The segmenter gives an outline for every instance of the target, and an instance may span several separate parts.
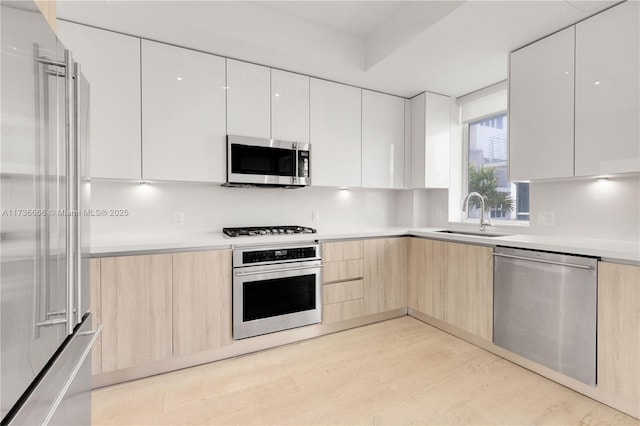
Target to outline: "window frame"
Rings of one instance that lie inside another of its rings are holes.
[[[461,123],[462,131],[462,185],[461,192],[463,202],[469,193],[468,189],[469,149],[470,124],[489,118],[504,114],[509,118],[508,109],[506,108],[473,118]],[[521,227],[529,227],[531,219],[527,220],[520,220],[493,218],[488,217],[489,221],[492,226]],[[478,218],[468,218],[468,212],[462,212],[461,224],[478,224]],[[508,137],[508,124],[507,125],[507,139]],[[509,164],[509,155],[507,161]],[[508,138],[508,143],[510,142]]]

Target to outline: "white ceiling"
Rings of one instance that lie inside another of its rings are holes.
[[[269,8],[283,12],[294,17],[300,18],[353,36],[365,38],[373,32],[394,14],[411,2],[402,1],[281,1],[261,1],[256,3]]]
[[[507,75],[508,52],[587,17],[616,2],[587,0],[515,1],[166,1],[80,1],[58,0],[58,13],[61,18],[209,52],[407,97],[411,97],[425,90],[455,96],[459,96],[505,79]]]

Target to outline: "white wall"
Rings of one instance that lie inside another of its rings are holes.
[[[147,186],[134,182],[94,180],[92,184],[92,209],[129,209],[130,215],[126,217],[94,217],[92,221],[92,238],[97,239],[131,235],[144,235],[191,234],[199,232],[221,232],[223,227],[273,225],[293,225],[310,226],[321,230],[361,229],[397,226],[399,212],[406,211],[404,202],[398,201],[404,191],[361,189],[340,190],[336,188],[311,187],[295,189],[265,188],[228,188],[210,184],[155,182]],[[184,226],[173,226],[173,213],[181,210],[184,215]],[[320,211],[319,223],[312,223],[311,210]]]
[[[612,177],[609,181],[601,182],[590,179],[532,182],[530,188],[530,199],[531,221],[529,227],[501,227],[497,230],[503,232],[561,236],[580,238],[591,238],[640,242],[640,175],[622,175]],[[462,226],[458,223],[442,220],[441,211],[446,218],[449,202],[448,190],[416,190],[413,198],[414,206],[414,227],[431,227]],[[554,212],[555,222],[554,226],[538,224],[538,212]]]
[[[298,225],[315,227],[321,231],[358,230],[394,226],[410,228],[417,227],[448,227],[460,225],[448,222],[449,191],[444,189],[389,190],[371,189],[340,190],[335,188],[311,187],[291,190],[272,188],[225,188],[218,185],[186,183],[154,183],[145,186],[134,182],[94,180],[92,187],[92,209],[130,209],[129,217],[94,217],[92,221],[92,235],[95,239],[144,235],[195,234],[205,232],[219,232],[226,226],[277,225]],[[613,177],[609,182],[597,182],[593,180],[574,180],[537,182],[531,183],[530,196],[532,221],[528,228],[501,228],[496,230],[507,232],[640,242],[640,175],[622,177]],[[538,212],[555,212],[555,226],[537,224]],[[183,211],[185,222],[184,226],[173,226],[174,211]],[[320,221],[314,224],[310,218],[312,209],[320,212]]]
[[[640,175],[630,176],[621,175],[606,182],[598,182],[593,179],[544,182],[533,182],[530,187],[531,233],[546,235],[555,235],[640,242]],[[555,226],[538,225],[538,212],[555,212]]]

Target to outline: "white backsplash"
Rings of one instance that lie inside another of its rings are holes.
[[[510,233],[544,235],[583,238],[588,238],[640,242],[640,175],[621,175],[612,177],[609,181],[599,182],[594,179],[557,180],[531,183],[530,194],[531,221],[529,227],[502,227],[495,230]],[[446,219],[448,214],[447,210],[449,205],[448,190],[432,189],[428,190],[416,190],[413,199],[414,220],[413,227],[434,227],[461,226],[443,219],[442,211]],[[538,224],[538,212],[553,212],[555,225]],[[452,200],[456,205],[460,200]],[[500,223],[494,220],[493,226]]]
[[[608,181],[601,182],[591,179],[539,182],[531,183],[530,190],[531,221],[530,232],[536,234],[605,239],[640,242],[640,175],[616,175]],[[538,223],[538,212],[554,212],[555,225],[551,226]]]
[[[141,185],[136,182],[94,180],[92,187],[92,209],[129,209],[129,217],[94,217],[92,223],[93,238],[103,238],[148,235],[195,234],[203,232],[219,232],[224,227],[272,225],[294,225],[309,226],[321,230],[364,230],[385,227],[445,227],[457,225],[448,223],[448,190],[438,189],[423,190],[341,189],[334,188],[310,187],[290,190],[275,188],[227,188],[211,184],[155,182],[149,185]],[[593,179],[538,182],[531,183],[530,200],[532,220],[530,226],[499,230],[509,232],[582,238],[597,238],[635,242],[640,241],[640,175],[612,177],[608,182],[597,182]],[[555,225],[538,224],[538,212],[554,212]],[[174,226],[174,212],[183,212],[184,226]],[[319,211],[319,222],[312,222],[312,211]]]
[[[129,217],[93,217],[91,232],[94,238],[105,238],[132,235],[192,234],[199,232],[221,232],[223,227],[274,225],[295,225],[308,226],[319,229],[361,229],[397,226],[398,212],[405,209],[398,209],[398,200],[405,191],[373,189],[356,189],[342,190],[335,188],[311,187],[295,189],[267,188],[228,188],[212,184],[154,182],[148,185],[130,182],[103,180],[93,180],[92,185],[92,209],[129,209]],[[183,212],[184,226],[174,226],[174,212]],[[314,223],[312,219],[312,211],[319,211],[319,221]]]

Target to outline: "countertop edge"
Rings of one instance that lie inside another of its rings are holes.
[[[325,242],[359,239],[403,237],[415,237],[433,239],[494,247],[502,246],[555,252],[586,256],[596,257],[603,261],[640,266],[640,253],[620,251],[596,245],[600,240],[588,241],[595,246],[587,246],[564,241],[553,241],[554,237],[534,236],[524,234],[495,237],[491,237],[438,233],[442,228],[427,228],[417,229],[393,228],[386,230],[378,230],[351,232],[337,232],[284,236],[247,237],[236,239],[217,237],[211,238],[211,245],[204,241],[190,242],[183,242],[155,243],[131,245],[124,244],[102,245],[91,250],[91,258],[159,254],[200,251],[232,249],[236,246],[283,244],[312,241]],[[626,244],[634,244],[630,242],[624,242],[608,241],[608,244],[621,243]],[[580,243],[586,244],[585,240]]]

